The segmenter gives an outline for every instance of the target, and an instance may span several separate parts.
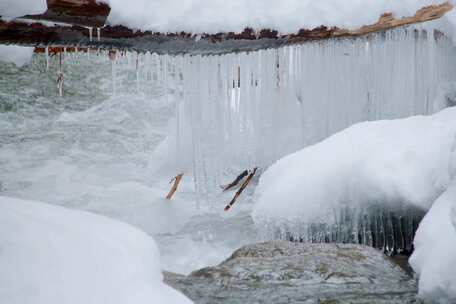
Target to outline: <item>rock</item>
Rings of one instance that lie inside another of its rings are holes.
[[[361,245],[347,244],[316,244],[275,241],[246,246],[234,252],[232,256],[218,266],[203,268],[185,276],[165,272],[165,282],[184,293],[196,303],[250,303],[324,303],[328,304],[343,303],[416,303],[417,285],[415,280],[381,252],[373,248]]]

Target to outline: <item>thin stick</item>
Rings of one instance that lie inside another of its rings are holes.
[[[169,192],[166,197],[167,200],[171,200],[172,197],[177,190],[178,187],[184,174],[182,173],[178,175],[171,180],[170,183],[174,182]]]
[[[236,177],[236,179],[227,185],[221,186],[223,190],[223,192],[227,191],[233,188],[238,185],[241,180],[245,177],[249,175],[248,170],[244,170],[243,172]]]
[[[238,190],[233,198],[230,202],[225,208],[224,210],[227,211],[231,210],[230,209],[234,204],[238,198],[251,181],[257,170],[257,168],[255,168],[254,167],[253,172],[251,172],[247,178],[241,186],[239,190]]]

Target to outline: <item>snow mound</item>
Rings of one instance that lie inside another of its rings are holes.
[[[391,205],[402,203],[413,205],[427,210],[438,196],[446,190],[456,172],[456,108],[449,108],[431,116],[416,116],[404,119],[359,123],[317,144],[285,157],[274,164],[263,174],[256,192],[258,199],[253,212],[256,223],[271,222],[278,224],[282,221],[311,222],[320,220],[327,222],[333,210],[345,206],[355,207],[371,203],[381,203]]]
[[[335,135],[320,143],[283,158],[268,169],[261,178],[255,194],[258,199],[253,211],[253,218],[257,225],[264,227],[298,226],[306,223],[331,222],[336,211],[348,206],[357,209],[371,203],[393,206],[405,203],[429,211],[420,225],[414,240],[415,251],[411,259],[412,266],[420,276],[419,287],[420,297],[440,303],[452,303],[456,301],[456,276],[452,267],[456,261],[456,107],[452,107],[431,116],[416,116],[405,119],[359,123]]]
[[[21,67],[26,64],[30,63],[33,53],[34,47],[25,47],[13,45],[0,45],[0,62],[14,63],[16,66]]]
[[[454,182],[450,188],[438,198],[419,226],[414,240],[415,250],[410,260],[412,267],[419,275],[419,293],[421,297],[434,303],[456,303],[456,273],[453,268],[456,263],[456,182]]]
[[[37,304],[70,303],[85,304],[114,303],[122,304],[129,303],[192,303],[188,299],[162,282],[158,251],[155,243],[149,236],[134,228],[119,222],[93,214],[35,202],[4,197],[0,197],[0,270],[0,303],[32,303]]]
[[[2,0],[0,3],[0,16],[5,17],[18,17],[31,14],[39,14],[44,13],[47,9],[47,0]]]
[[[377,22],[379,17],[386,12],[391,12],[398,17],[414,15],[419,8],[434,4],[440,4],[445,1],[429,0],[398,0],[394,1],[382,0],[285,0],[281,1],[271,0],[234,1],[214,0],[173,0],[163,1],[137,0],[133,1],[119,0],[98,0],[111,5],[111,12],[108,18],[108,22],[113,25],[121,24],[132,28],[165,32],[176,32],[183,31],[195,33],[240,32],[247,26],[256,29],[272,28],[284,33],[294,33],[303,28],[312,29],[322,25],[353,29]]]

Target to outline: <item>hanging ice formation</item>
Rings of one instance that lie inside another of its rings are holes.
[[[50,63],[49,52],[49,48],[47,47],[45,48],[46,64],[46,71],[49,71]]]
[[[93,39],[93,27],[87,27],[87,28],[89,32],[89,41],[92,41]]]
[[[437,32],[401,28],[356,39],[336,39],[244,53],[215,56],[188,55],[175,57],[161,56],[164,61],[178,70],[178,78],[175,74],[177,92],[176,118],[173,140],[169,140],[169,160],[176,168],[176,172],[187,171],[193,173],[197,192],[209,201],[225,180],[225,174],[231,172],[231,177],[247,168],[266,167],[281,157],[318,141],[357,122],[368,120],[396,118],[417,114],[433,113],[446,105],[433,102],[444,91],[446,83],[456,79],[454,60],[456,51],[449,40]]]
[[[60,98],[61,97],[63,96],[63,92],[64,76],[62,66],[62,53],[59,53],[59,67],[57,75],[57,86]],[[64,51],[65,53],[65,50]]]
[[[263,240],[279,239],[288,240],[299,242],[322,243],[357,243],[367,245],[381,250],[390,255],[401,254],[410,255],[413,251],[413,242],[414,236],[419,224],[424,216],[425,212],[416,207],[404,205],[389,206],[379,203],[380,204],[354,208],[346,207],[334,211],[334,218],[323,222],[320,221],[312,223],[300,223],[294,222],[277,224],[265,224],[260,230]]]

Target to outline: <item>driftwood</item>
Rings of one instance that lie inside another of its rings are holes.
[[[251,173],[250,172],[247,178],[243,183],[240,188],[236,193],[232,200],[230,202],[225,208],[224,211],[229,211],[231,208],[235,203],[239,197],[251,181],[255,174],[257,170],[255,167]]]
[[[357,37],[398,27],[423,22],[440,18],[454,7],[449,2],[422,8],[413,16],[395,19],[393,15],[388,13],[381,16],[377,23],[365,26],[355,30],[349,30],[322,26],[311,30],[303,29],[293,34],[281,34],[272,29],[254,30],[248,27],[241,33],[230,32],[213,34],[197,33],[163,33],[135,31],[121,26],[105,26],[100,29],[100,39],[98,39],[98,29],[89,30],[87,27],[101,26],[109,12],[109,7],[97,3],[93,0],[48,0],[53,3],[45,14],[37,16],[25,16],[31,20],[18,19],[10,21],[0,20],[0,43],[39,46],[59,46],[114,49],[126,49],[140,51],[149,51],[158,53],[177,54],[187,53],[194,54],[218,54],[230,52],[249,51],[317,40],[345,37]],[[38,20],[48,19],[68,24],[44,24]]]
[[[172,198],[172,197],[177,190],[178,187],[184,174],[182,173],[175,177],[170,181],[170,185],[172,182],[173,184],[169,192],[166,197],[167,200],[171,200]]]

